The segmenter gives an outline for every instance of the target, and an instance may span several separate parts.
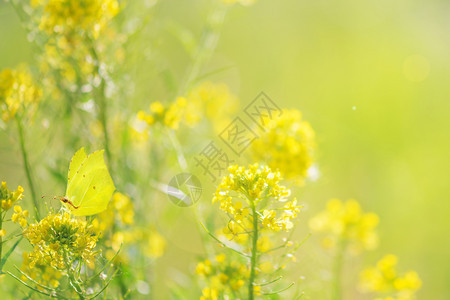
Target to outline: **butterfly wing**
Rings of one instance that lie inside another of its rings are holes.
[[[90,154],[83,162],[68,184],[66,196],[73,205],[77,207],[76,209],[69,204],[65,203],[65,206],[70,210],[73,215],[82,216],[97,214],[105,210],[112,195],[115,189],[114,185],[103,158],[103,150]]]
[[[83,146],[83,148],[80,149],[75,153],[70,162],[68,174],[68,185],[70,185],[70,183],[74,176],[77,172],[84,161],[87,157]]]

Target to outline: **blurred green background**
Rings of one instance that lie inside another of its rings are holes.
[[[418,299],[450,299],[450,241],[448,231],[450,227],[450,185],[449,181],[450,161],[450,100],[450,21],[449,16],[450,2],[437,0],[364,1],[348,0],[289,1],[261,0],[251,7],[236,6],[227,15],[218,48],[207,68],[232,67],[209,79],[228,83],[244,107],[261,91],[266,92],[280,107],[300,109],[316,131],[318,143],[318,164],[321,176],[317,181],[306,186],[302,192],[301,201],[308,203],[308,208],[302,216],[306,222],[314,213],[322,209],[329,198],[354,198],[360,201],[365,210],[376,212],[380,217],[381,246],[375,251],[367,254],[359,263],[363,265],[372,263],[386,253],[392,253],[399,256],[400,269],[415,269],[424,281]],[[0,68],[15,67],[19,62],[33,62],[33,51],[15,13],[8,3],[0,2]],[[177,22],[199,36],[207,11],[207,1],[184,1],[162,0],[155,9],[153,17],[170,22]],[[0,131],[0,177],[12,186],[24,182],[18,153],[4,133]],[[165,33],[160,33],[160,46],[172,59],[168,67],[181,77],[188,63],[188,58],[177,41]],[[315,271],[303,257],[318,247],[311,240],[298,255],[300,262],[305,260],[305,272]],[[321,269],[307,275],[306,281],[319,280]],[[182,251],[170,250],[158,267]],[[312,300],[319,288],[311,284],[309,294]],[[350,278],[347,283],[350,291],[354,285]],[[348,278],[355,276],[350,268]],[[348,292],[348,299],[353,299],[352,292]]]

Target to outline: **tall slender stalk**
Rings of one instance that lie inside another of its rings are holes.
[[[83,294],[83,290],[74,275],[73,269],[72,268],[73,262],[70,262],[65,251],[63,253],[65,268],[66,266],[66,272],[69,278],[69,284],[73,287],[75,291],[78,295],[79,299],[85,299],[84,295]]]
[[[258,218],[256,210],[256,206],[253,198],[249,201],[251,202],[251,206],[253,219],[253,235],[252,239],[251,260],[250,275],[248,289],[248,299],[253,300],[254,298],[254,283],[256,275],[257,253],[258,231]]]
[[[178,95],[184,95],[188,90],[193,81],[199,76],[202,66],[207,62],[214,52],[219,41],[221,30],[227,11],[227,6],[217,1],[216,7],[214,7],[212,13],[208,16],[205,27],[203,31],[201,39],[191,64],[186,73],[182,83],[178,92]]]
[[[88,37],[87,39],[90,44],[90,50],[93,57],[96,62],[96,72],[100,79],[100,84],[96,91],[96,97],[97,103],[99,110],[99,120],[102,126],[104,135],[104,144],[107,161],[110,173],[113,173],[112,166],[112,160],[110,148],[110,142],[108,130],[108,125],[107,104],[105,92],[106,92],[106,84],[105,79],[100,69],[100,58],[95,47],[93,40]]]
[[[173,147],[175,150],[177,155],[177,159],[180,167],[183,171],[186,171],[188,166],[187,167],[187,162],[182,149],[180,142],[172,129],[167,128],[167,132]]]
[[[104,95],[105,89],[105,83],[103,78],[100,85],[99,98],[99,118],[103,128],[104,132],[104,146],[110,172],[112,172],[112,161],[110,147],[110,142],[107,124],[108,124],[107,119],[107,108],[105,94]]]
[[[16,121],[18,129],[20,143],[20,147],[22,155],[24,167],[28,183],[31,193],[33,203],[35,207],[34,208],[35,216],[38,222],[40,220],[39,205],[32,177],[31,168],[29,162],[28,155],[26,150],[24,134],[23,126],[19,117],[16,114]]]
[[[342,298],[342,281],[341,283],[342,270],[344,262],[344,257],[346,245],[346,243],[345,239],[341,237],[337,245],[336,251],[334,259],[333,274],[333,280],[332,299],[335,300],[341,300]]]

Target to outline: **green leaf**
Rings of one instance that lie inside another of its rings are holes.
[[[23,235],[21,238],[17,240],[13,246],[8,250],[2,258],[1,260],[0,267],[0,273],[3,273],[3,267],[11,254],[15,249],[21,241],[23,239]]]

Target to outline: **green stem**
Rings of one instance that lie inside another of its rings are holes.
[[[256,211],[256,207],[253,199],[251,199],[251,206],[253,218],[253,234],[251,254],[251,260],[250,275],[248,289],[248,299],[253,300],[254,298],[254,282],[256,278],[256,273],[257,253],[258,231],[258,216]]]
[[[101,85],[100,83],[99,102],[100,116],[99,116],[104,132],[104,141],[105,151],[109,167],[110,172],[112,173],[112,161],[110,149],[110,144],[107,123],[107,112],[106,101],[104,92],[105,88],[105,84],[103,78]]]
[[[18,129],[20,144],[21,151],[23,159],[24,167],[28,182],[29,187],[31,192],[32,200],[35,207],[34,212],[35,212],[35,216],[38,222],[40,219],[39,208],[39,204],[37,200],[36,193],[31,173],[31,168],[29,162],[27,153],[25,145],[24,133],[23,128],[21,121],[17,115],[16,116],[16,120]]]
[[[333,285],[332,294],[333,292],[332,299],[335,300],[341,300],[342,298],[342,293],[341,288],[342,283],[341,280],[342,270],[344,262],[344,255],[346,246],[346,242],[344,238],[341,237],[338,243],[334,260],[333,273]]]
[[[100,68],[100,58],[95,47],[93,40],[88,37],[88,41],[91,45],[91,52],[93,57],[97,64],[96,72],[100,79],[100,84],[97,90],[97,104],[99,108],[99,120],[102,126],[104,134],[104,144],[107,161],[110,173],[113,174],[112,165],[112,161],[110,147],[110,142],[108,130],[107,109],[107,103],[105,93],[106,88],[106,84],[105,79],[101,73]]]
[[[79,299],[85,299],[84,295],[83,294],[83,290],[75,277],[73,272],[71,268],[72,262],[70,262],[66,252],[67,251],[63,250],[63,254],[64,262],[66,268],[66,272],[68,276],[69,282],[69,283],[73,288],[78,295]]]
[[[83,291],[81,287],[74,277],[72,273],[68,270],[69,278],[70,283],[75,290],[79,297],[79,299],[85,299],[84,294],[83,296]]]
[[[177,158],[180,168],[184,171],[188,170],[187,169],[187,162],[182,149],[181,145],[174,132],[172,129],[167,128],[167,132],[171,142],[177,155]]]
[[[203,31],[200,43],[198,47],[191,65],[188,69],[177,95],[184,95],[188,90],[193,81],[197,79],[204,63],[207,62],[214,52],[218,43],[220,37],[220,33],[227,11],[227,5],[223,5],[222,3],[217,3],[217,7],[214,8],[212,13],[208,17],[205,27]]]

